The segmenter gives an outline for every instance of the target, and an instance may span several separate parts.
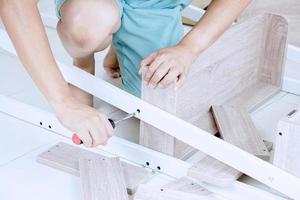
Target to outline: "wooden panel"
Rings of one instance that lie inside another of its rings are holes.
[[[157,151],[165,153],[165,154],[173,156],[174,153],[175,139],[172,137],[156,128],[154,128],[150,125],[142,121],[140,123],[140,135],[139,139],[140,139],[139,143],[144,145],[145,146],[153,149]],[[161,89],[157,88],[155,93],[148,93],[143,90],[142,91],[142,96],[154,105],[164,110],[174,114],[176,113],[176,97],[177,99],[176,93],[173,93],[167,96],[164,96],[164,91],[165,90]],[[163,95],[164,97],[163,99],[161,98]]]
[[[186,177],[183,177],[179,179],[162,186],[163,189],[168,189],[180,191],[188,193],[190,193],[203,196],[209,196],[213,194],[213,193],[204,188],[195,182]]]
[[[153,186],[145,185],[140,185],[135,195],[135,200],[215,200],[218,198],[211,196],[203,196],[195,194],[175,190],[158,188]]]
[[[128,195],[127,195],[125,182],[123,172],[119,158],[100,158],[97,156],[85,156],[84,158],[80,158],[79,161],[80,175],[83,194],[84,200],[128,200]]]
[[[209,156],[205,156],[204,158],[194,165],[188,170],[188,176],[204,182],[223,187],[225,187],[229,186],[242,175],[242,173],[235,169]]]
[[[205,157],[192,166],[188,171],[187,175],[197,180],[223,187],[227,187],[229,186],[242,175],[242,173],[235,169],[209,156],[205,156]],[[269,152],[272,150],[273,145],[272,143],[268,141],[264,141],[265,144]]]
[[[70,173],[74,175],[79,176],[79,170],[78,161],[79,157],[90,156],[97,156],[100,158],[105,158],[105,156],[88,151],[82,149],[65,143],[60,142],[52,147],[48,150],[38,156],[37,159],[38,162],[57,169]],[[150,177],[151,173],[141,167],[135,166],[125,162],[121,162],[123,169],[124,175],[126,179],[126,185],[129,195],[135,192],[137,188],[141,183],[145,183]]]
[[[212,109],[220,134],[224,140],[241,148],[257,156],[267,160],[270,158],[270,153],[264,142],[261,138],[250,117],[246,108],[242,108],[241,106],[226,105],[220,106],[213,106]],[[188,176],[192,177],[199,180],[215,185],[225,187],[230,185],[243,174],[235,169],[209,156],[206,156],[201,160],[190,168],[188,172]]]
[[[173,113],[179,117],[204,129],[214,134],[217,130],[210,112],[211,105],[221,105],[233,98],[241,94],[245,94],[245,98],[250,96],[243,92],[248,91],[256,97],[249,101],[249,107],[253,107],[276,93],[281,86],[283,65],[285,56],[286,34],[287,26],[285,20],[279,17],[266,14],[251,19],[235,25],[225,32],[223,36],[219,39],[197,59],[191,68],[188,78],[183,87],[176,92],[170,88],[163,91],[150,89],[143,85],[142,90],[142,98],[147,101],[156,105],[165,110],[168,104],[175,105],[173,110],[166,110]],[[189,154],[189,150],[193,150],[188,146],[172,140],[171,146],[175,146],[173,154],[178,158],[182,158]],[[141,144],[154,143],[149,141],[155,138],[149,137],[144,139],[148,134],[153,132],[152,127],[142,128]],[[147,147],[159,150],[155,144]],[[263,89],[266,89],[267,93],[260,89],[259,85],[264,85]],[[162,143],[163,139],[159,146],[169,146]],[[174,97],[169,100],[169,96]],[[169,138],[166,143],[171,139]],[[170,154],[170,151],[166,153]]]
[[[276,140],[273,163],[280,168],[300,178],[300,159],[299,155],[300,149],[300,114],[297,110],[293,115],[289,117],[285,117],[285,118],[279,121],[278,128],[278,132],[276,136]]]
[[[249,7],[244,11],[240,18],[241,19],[247,19],[251,17],[256,16],[260,13],[261,13],[265,12],[272,13],[284,16],[288,21],[289,25],[289,43],[290,43],[299,47],[300,47],[300,39],[299,35],[300,31],[300,1],[298,0],[253,0]]]
[[[243,108],[239,106],[233,106],[224,105],[220,106],[213,106],[212,109],[214,117],[215,117],[219,132],[222,138],[226,141],[252,154],[264,159],[269,159],[270,155],[253,122],[250,116],[247,111]]]

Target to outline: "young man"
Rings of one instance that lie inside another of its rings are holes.
[[[184,38],[180,11],[189,4],[191,0],[56,0],[57,13],[60,19],[57,29],[63,44],[68,52],[74,58],[74,64],[90,73],[94,73],[95,62],[94,53],[107,47],[112,39],[113,44],[103,64],[112,77],[119,77],[119,68],[125,90],[137,96],[140,96],[141,78],[139,71],[146,75],[144,79],[149,86],[155,88],[156,86],[163,87],[175,82],[175,88],[180,87],[184,82],[190,67],[196,58],[216,40],[232,23],[244,8],[249,4],[251,0],[216,0],[212,2],[206,13],[191,31]],[[63,78],[52,55],[37,7],[38,0],[0,0],[0,13],[5,26],[26,69],[51,104],[58,118],[65,127],[78,134],[86,146],[90,147],[105,143],[112,135],[112,129],[105,115],[91,107],[92,103],[92,97],[79,89],[66,83]]]

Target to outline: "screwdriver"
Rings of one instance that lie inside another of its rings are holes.
[[[108,120],[113,128],[115,128],[117,124],[119,124],[121,122],[131,118],[135,116],[135,113],[131,113],[133,114],[128,114],[119,119],[115,120],[109,118]],[[74,133],[72,137],[72,139],[73,143],[79,145],[83,143],[81,139],[80,139],[76,133]]]

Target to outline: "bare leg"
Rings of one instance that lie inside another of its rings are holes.
[[[107,0],[68,0],[63,6],[61,10],[61,15],[62,17],[57,26],[57,31],[65,48],[73,58],[74,65],[92,74],[95,72],[95,64],[94,53],[102,50],[108,47],[111,42],[112,34],[117,31],[120,25],[119,9],[117,4],[115,1]],[[71,86],[72,93],[78,100],[88,105],[92,106],[93,99],[91,95],[74,86]]]

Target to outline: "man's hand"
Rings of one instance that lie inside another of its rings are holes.
[[[160,88],[164,88],[171,84],[171,83],[175,83],[175,90],[182,86],[187,76],[190,67],[193,63],[196,57],[188,48],[183,45],[178,45],[173,47],[161,49],[158,51],[153,53],[141,62],[140,74],[144,73],[144,80],[147,85],[151,88],[159,87]]]
[[[70,130],[78,135],[83,142],[86,147],[93,147],[106,144],[107,140],[112,137],[113,129],[106,116],[102,113],[91,107],[85,105],[71,97],[61,102],[53,104],[54,109],[58,118],[63,125]]]

